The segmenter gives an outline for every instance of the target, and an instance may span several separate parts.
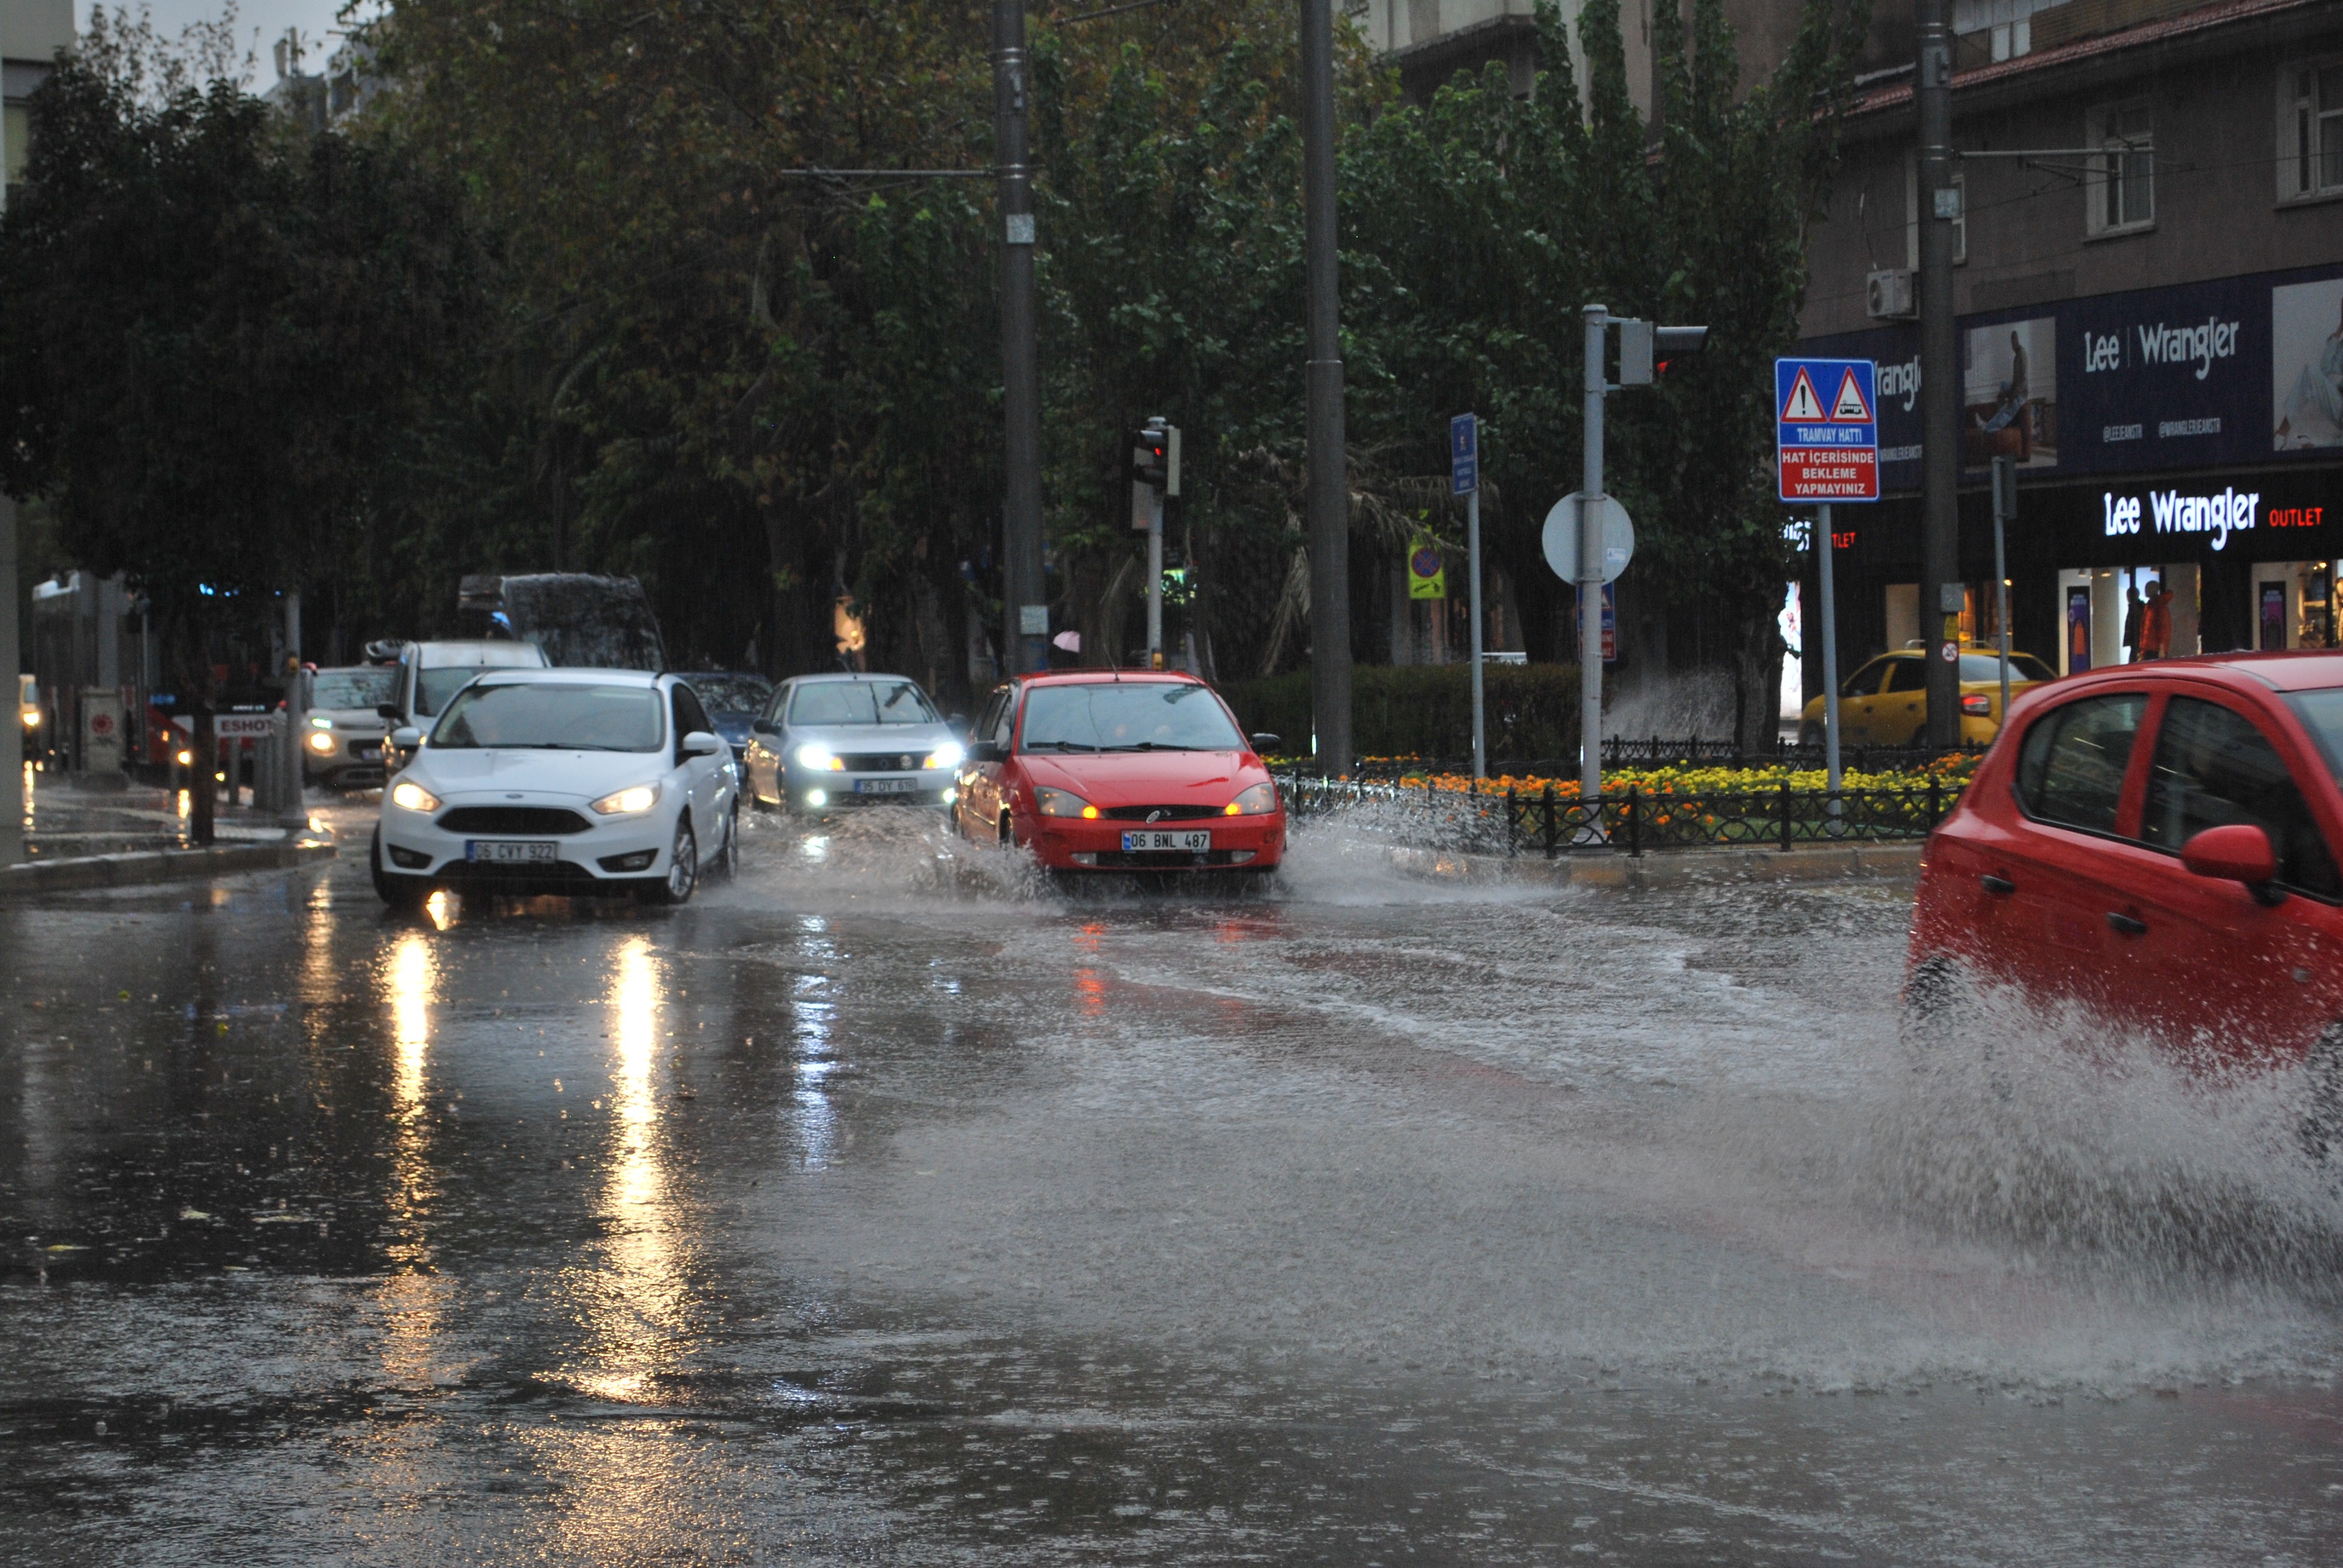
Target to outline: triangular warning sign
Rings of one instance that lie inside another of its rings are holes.
[[[1781,423],[1825,423],[1825,417],[1815,387],[1805,367],[1800,367],[1781,414]]]
[[[1867,424],[1873,422],[1874,416],[1862,394],[1857,380],[1851,367],[1845,371],[1831,415],[1833,422]]]

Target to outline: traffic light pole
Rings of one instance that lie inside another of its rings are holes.
[[[1604,574],[1604,430],[1605,356],[1608,314],[1603,304],[1587,304],[1584,308],[1583,481],[1581,486],[1576,587],[1578,609],[1581,701],[1581,802],[1592,809],[1589,826],[1597,838],[1601,831],[1602,590]]]
[[[1151,670],[1163,669],[1162,599],[1164,493],[1151,485],[1147,487],[1149,509],[1147,544],[1148,590],[1146,603],[1147,646]]]
[[[1300,0],[1303,114],[1307,356],[1306,373],[1307,511],[1311,574],[1312,701],[1317,763],[1325,776],[1347,776],[1353,759],[1352,668],[1347,549],[1349,501],[1346,470],[1342,367],[1340,352],[1331,0]]]
[[[1028,65],[1024,36],[1023,0],[994,0],[995,156],[999,215],[1003,226],[1001,264],[1001,347],[1004,381],[1003,653],[1007,674],[1046,668],[1049,635],[1043,566],[1039,443],[1039,390],[1034,275],[1035,230],[1031,170],[1027,161]]]
[[[1953,253],[1960,193],[1953,182],[1950,94],[1952,60],[1949,0],[1918,0],[1916,100],[1918,135],[1920,268],[1923,551],[1922,624],[1926,640],[1926,738],[1930,747],[1948,750],[1959,739],[1958,619],[1964,599],[1958,564],[1957,484],[1961,457],[1960,398],[1962,374],[1954,310]]]

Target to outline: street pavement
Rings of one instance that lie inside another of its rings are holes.
[[[1001,851],[951,844],[927,819],[875,811],[823,832],[755,820],[743,876],[678,911],[528,900],[386,915],[365,883],[363,806],[327,809],[347,847],[330,869],[0,904],[0,1561],[14,1563],[2333,1563],[2343,1501],[2336,1195],[2288,1153],[2275,1088],[2210,1096],[2118,1042],[1991,1004],[1954,1040],[1899,1041],[1894,1016],[1909,889],[1884,881],[1615,893],[1444,885],[1396,876],[1377,843],[1336,827],[1305,830],[1276,883],[1184,891],[1054,887]]]

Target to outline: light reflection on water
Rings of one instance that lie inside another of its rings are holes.
[[[441,1324],[442,1285],[433,1272],[426,1225],[437,1191],[432,1160],[433,1122],[426,1104],[433,1007],[438,999],[439,968],[430,938],[411,930],[397,938],[384,971],[385,996],[390,1013],[392,1050],[390,1092],[396,1124],[392,1141],[387,1205],[392,1237],[386,1251],[391,1265],[375,1293],[384,1329],[381,1355],[386,1372],[394,1382],[431,1383]]]
[[[834,1156],[838,1133],[836,1112],[824,1085],[836,1065],[833,1032],[837,1011],[832,976],[841,970],[840,947],[822,916],[803,917],[798,948],[807,968],[793,983],[791,1000],[795,1051],[793,1103],[802,1165],[809,1170],[826,1167]]]
[[[589,1331],[588,1365],[579,1369],[577,1383],[589,1393],[614,1401],[645,1398],[654,1374],[676,1355],[688,1332],[686,1289],[679,1266],[684,1240],[667,1162],[671,1154],[661,1129],[661,1102],[654,1080],[665,995],[661,975],[648,937],[637,934],[618,946],[608,1003],[614,1052],[610,1165],[599,1212],[606,1222],[601,1270],[585,1282]]]

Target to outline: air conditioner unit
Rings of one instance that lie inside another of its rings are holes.
[[[1885,268],[1868,273],[1866,287],[1867,314],[1872,319],[1884,320],[1911,319],[1916,315],[1915,305],[1914,272],[1907,268]]]

